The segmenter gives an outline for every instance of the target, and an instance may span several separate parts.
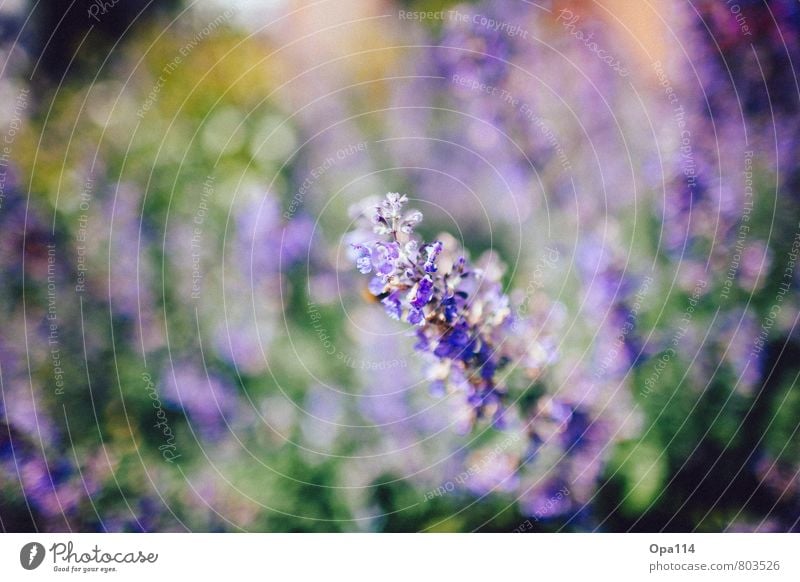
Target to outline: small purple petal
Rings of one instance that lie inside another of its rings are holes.
[[[385,285],[383,281],[379,277],[375,277],[369,282],[368,289],[372,295],[377,296],[383,293]]]
[[[429,388],[430,394],[436,397],[443,397],[446,393],[446,388],[445,383],[441,380],[435,380],[430,384]]]
[[[470,337],[467,331],[467,324],[462,322],[456,326],[441,338],[438,345],[434,351],[434,355],[446,358],[466,360],[472,356],[471,352],[468,348],[470,341]]]
[[[422,309],[430,300],[433,294],[433,280],[427,276],[420,280],[417,285],[412,298],[409,299],[412,306],[417,309]]]
[[[373,260],[377,272],[383,275],[390,275],[395,269],[395,265],[396,261],[399,257],[399,245],[396,243],[384,243],[380,242],[375,245],[375,256]]]
[[[353,244],[352,246],[357,252],[356,265],[358,270],[363,274],[367,274],[372,271],[371,250],[367,246],[360,244]]]
[[[422,329],[418,329],[416,334],[418,340],[416,344],[414,345],[414,349],[418,351],[428,351],[430,347],[430,343],[428,337]]]
[[[481,377],[485,380],[490,380],[494,377],[496,369],[496,364],[490,360],[481,365]]]
[[[424,315],[421,309],[412,308],[410,309],[407,317],[407,321],[412,324],[418,325],[424,321]]]
[[[508,425],[506,417],[506,411],[501,405],[496,411],[493,418],[493,425],[495,429],[502,430],[506,429]]]
[[[444,310],[445,319],[447,322],[451,322],[455,319],[457,312],[457,307],[455,297],[451,296],[443,300],[441,304]]]
[[[400,320],[402,313],[402,306],[400,298],[400,294],[398,291],[394,291],[381,302],[383,304],[388,315],[394,319]]]
[[[433,243],[426,246],[427,259],[424,265],[424,269],[426,273],[433,273],[437,271],[437,268],[435,262],[444,247],[440,241],[436,241]]]

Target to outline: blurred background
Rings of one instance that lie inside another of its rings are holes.
[[[791,0],[631,2],[604,0],[474,2],[141,0],[1,0],[0,22],[0,528],[5,531],[797,531],[800,526],[800,346],[796,263],[800,249],[800,83],[800,4]],[[451,233],[474,257],[491,248],[505,263],[504,287],[554,332],[556,360],[531,390],[574,404],[570,418],[535,443],[512,421],[505,431],[481,424],[466,432],[453,421],[451,397],[434,396],[406,327],[363,298],[366,281],[353,267],[342,238],[353,226],[350,205],[386,192],[404,192],[424,215],[422,234]]]

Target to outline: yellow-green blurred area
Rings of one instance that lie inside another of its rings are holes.
[[[497,531],[624,531],[796,531],[800,520],[797,255],[798,249],[800,7],[790,0],[652,3],[571,0],[451,2],[225,0],[37,3],[19,0],[0,5],[0,409],[0,529],[14,531]],[[354,228],[353,204],[387,192],[405,192],[426,218],[418,230],[427,238],[450,236],[474,258],[491,249],[504,265],[503,285],[513,304],[554,337],[551,359],[541,376],[512,369],[508,427],[460,425],[458,394],[432,395],[430,369],[417,351],[412,327],[388,318],[355,268],[346,233]],[[569,403],[560,424],[535,420],[550,400]]]

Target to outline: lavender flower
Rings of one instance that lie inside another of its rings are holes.
[[[428,355],[431,360],[431,383],[436,392],[463,392],[473,420],[492,416],[497,423],[502,417],[502,402],[508,390],[499,375],[511,361],[519,363],[533,376],[547,363],[548,356],[538,338],[532,336],[533,327],[516,325],[509,298],[503,291],[501,283],[503,268],[490,252],[473,265],[452,238],[446,235],[440,240],[425,244],[414,233],[414,227],[423,219],[420,211],[403,212],[408,197],[390,192],[383,201],[360,211],[361,229],[354,234],[361,242],[351,244],[356,265],[361,274],[374,273],[368,288],[379,300],[390,317],[416,326],[417,350]]]

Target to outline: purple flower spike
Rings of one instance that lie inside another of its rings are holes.
[[[516,316],[500,282],[503,269],[488,255],[473,266],[455,241],[445,242],[438,240],[425,245],[414,233],[414,228],[422,219],[422,214],[416,211],[402,212],[408,198],[391,192],[382,202],[363,211],[360,218],[364,231],[368,228],[377,240],[356,246],[358,251],[357,266],[363,274],[374,270],[376,274],[368,286],[372,295],[384,297],[382,303],[389,317],[417,326],[415,349],[431,360],[435,393],[460,393],[470,408],[472,420],[494,419],[496,427],[500,425],[506,388],[498,383],[497,375],[510,361],[534,361],[528,354],[541,354],[541,336],[533,325],[513,326]],[[369,232],[354,233],[362,240],[369,240]]]

